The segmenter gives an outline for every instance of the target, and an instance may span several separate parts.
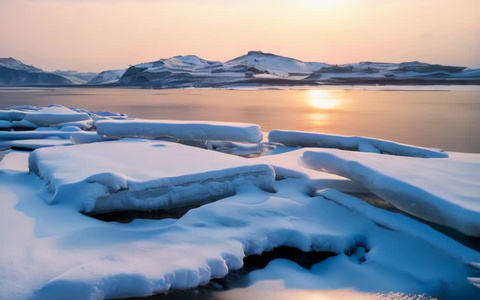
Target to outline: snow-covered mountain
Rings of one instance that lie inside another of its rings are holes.
[[[96,75],[95,77],[88,81],[89,86],[90,85],[99,85],[116,83],[122,76],[125,73],[126,69],[120,69],[116,70],[110,70],[104,71]]]
[[[90,72],[79,72],[72,70],[58,70],[51,72],[53,73],[64,77],[76,84],[85,84],[90,81],[95,77],[99,74],[98,73]]]
[[[181,55],[133,65],[126,69],[108,70],[98,74],[90,73],[81,73],[73,71],[56,71],[52,73],[47,73],[12,58],[0,59],[0,84],[53,84],[60,85],[77,84],[163,88],[210,87],[263,86],[324,85],[365,84],[405,84],[409,85],[426,84],[471,84],[480,85],[480,69],[469,69],[465,67],[440,65],[415,61],[398,63],[376,62],[367,61],[340,65],[336,65],[319,62],[306,62],[293,58],[257,51],[251,51],[246,54],[225,62],[206,60],[194,55]]]
[[[305,62],[292,58],[290,58],[269,53],[264,53],[260,51],[249,51],[247,54],[226,62],[223,66],[227,69],[234,69],[244,65],[247,69],[250,68],[255,69],[266,74],[270,74],[280,76],[308,75],[315,71],[316,71],[323,67],[329,66],[328,64],[316,62]]]
[[[142,86],[158,88],[215,87],[246,85],[306,85],[329,84],[471,84],[480,84],[480,77],[475,70],[468,70],[464,67],[448,66],[418,62],[391,63],[375,62],[363,62],[340,65],[334,65],[317,62],[304,62],[296,59],[258,51],[251,51],[244,55],[223,63],[205,60],[193,55],[179,56],[147,63],[138,64],[130,67],[116,84],[130,86]]]
[[[0,58],[0,66],[6,67],[7,68],[21,71],[36,72],[40,72],[43,70],[25,64],[20,61],[15,59],[11,57],[7,58]]]
[[[74,83],[72,81],[60,75],[47,72],[35,67],[27,65],[16,59],[10,57],[8,58],[0,58],[0,85],[69,85]]]

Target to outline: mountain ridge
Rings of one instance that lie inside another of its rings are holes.
[[[256,50],[224,62],[203,59],[196,55],[179,55],[154,61],[136,64],[124,69],[108,70],[99,73],[89,72],[65,71],[59,70],[51,72],[46,72],[38,68],[24,64],[20,61],[13,58],[0,58],[0,85],[66,85],[91,86],[167,88],[252,86],[346,84],[473,84],[480,85],[480,69],[473,69],[461,66],[453,66],[427,63],[416,61],[397,63],[363,61],[355,63],[337,65],[323,62],[307,62],[297,59]]]

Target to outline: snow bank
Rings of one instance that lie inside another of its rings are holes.
[[[78,112],[60,105],[52,105],[47,107],[23,106],[15,106],[4,110],[0,110],[0,120],[8,121],[11,123],[11,127],[15,127],[17,122],[30,122],[27,124],[32,124],[37,127],[44,127],[55,126],[63,123],[74,122],[90,122],[92,121],[89,115],[83,112]],[[1,127],[5,127],[4,123]]]
[[[479,261],[479,254],[440,234],[433,235],[434,230],[414,220],[408,223],[409,230],[398,232],[376,224],[363,215],[321,197],[309,197],[297,188],[304,179],[290,179],[275,183],[278,192],[274,195],[250,188],[241,189],[235,196],[217,201],[192,210],[178,220],[139,220],[126,224],[100,222],[80,214],[70,206],[61,205],[47,206],[39,197],[39,192],[43,187],[33,174],[0,173],[0,209],[5,215],[0,220],[0,227],[9,229],[0,232],[2,241],[8,244],[0,256],[0,289],[6,299],[65,299],[74,296],[78,299],[102,299],[144,296],[173,289],[184,289],[207,283],[212,278],[224,277],[229,271],[241,268],[244,255],[258,254],[280,246],[291,246],[307,251],[332,251],[338,255],[313,266],[311,270],[304,270],[309,276],[287,277],[285,285],[290,287],[306,283],[302,288],[336,289],[349,288],[367,292],[381,292],[387,290],[411,293],[423,293],[444,299],[476,299],[480,293],[466,278],[474,273],[463,261]],[[384,212],[386,221],[396,214]],[[426,239],[412,232],[425,232]],[[354,249],[358,250],[355,255],[344,254]],[[278,276],[278,272],[272,271],[267,276]],[[432,244],[430,238],[437,239]]]
[[[348,150],[364,152],[383,153],[402,156],[410,156],[428,158],[437,158],[448,157],[448,154],[440,150],[435,150],[377,139],[364,137],[352,136],[346,136],[296,131],[273,130],[269,134],[268,138],[270,142],[280,143],[286,146],[314,147],[329,148],[336,148],[344,150]]]
[[[267,190],[272,190],[275,174],[270,166],[262,164],[253,165],[243,158],[168,142],[150,142],[143,140],[132,140],[124,140],[62,147],[38,149],[31,154],[29,160],[29,169],[47,181],[51,195],[48,203],[64,202],[75,203],[81,212],[96,212],[116,210],[147,210],[171,208],[209,201],[234,194],[237,186],[252,185]]]
[[[212,122],[190,121],[173,121],[151,120],[134,119],[132,120],[109,120],[99,121],[96,126],[99,134],[109,137],[133,137],[154,138],[171,137],[179,139],[191,139],[214,140],[259,143],[262,139],[262,130],[258,125],[243,123]]]
[[[453,228],[467,235],[480,237],[480,156],[476,155],[476,160],[448,159],[425,159],[378,155],[374,154],[335,150],[319,150],[317,151],[305,151],[301,159],[301,163],[308,168],[329,172],[360,182],[373,192],[396,207],[422,219]]]

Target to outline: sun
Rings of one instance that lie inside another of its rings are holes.
[[[308,0],[309,5],[313,8],[322,9],[335,9],[341,7],[346,4],[349,0]]]

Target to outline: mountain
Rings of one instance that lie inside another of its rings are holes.
[[[21,71],[34,72],[40,72],[43,70],[25,64],[20,61],[15,59],[11,57],[7,58],[0,58],[0,66],[7,68]]]
[[[223,63],[205,60],[193,55],[183,56],[177,56],[152,62],[139,64],[130,67],[115,84],[123,86],[135,86],[159,88],[213,87],[248,86],[346,84],[480,84],[480,77],[478,71],[455,66],[447,66],[417,62],[418,61],[400,63],[366,62],[338,65],[316,62],[304,62],[296,59],[258,51],[251,51],[244,55]]]
[[[90,72],[79,72],[72,70],[56,70],[51,73],[56,74],[68,79],[74,83],[77,84],[86,84],[98,75],[98,73]]]
[[[218,61],[211,61],[200,58],[194,55],[178,56],[147,63],[138,64],[129,68],[118,82],[119,85],[136,86],[147,86],[159,88],[180,87],[215,87],[252,81],[259,77],[263,81],[268,81],[277,79],[284,80],[291,80],[302,79],[320,68],[328,65],[324,63],[305,62],[295,59],[257,51],[251,51],[245,55],[223,63]]]
[[[90,85],[102,85],[116,83],[122,76],[125,73],[126,69],[120,69],[116,70],[110,70],[104,71],[100,73],[93,78],[88,81],[89,86]]]
[[[53,73],[45,72],[43,70],[27,65],[16,59],[10,57],[8,58],[0,58],[0,85],[69,85],[74,83],[72,81],[64,77]]]
[[[45,72],[40,69],[26,65],[19,61],[12,58],[0,59],[0,85],[20,84],[25,85],[69,85],[73,84],[107,86],[114,87],[119,86],[153,88],[174,88],[203,87],[208,88],[273,86],[358,85],[366,84],[387,85],[416,85],[461,84],[480,85],[480,69],[471,69],[459,66],[449,66],[415,61],[398,63],[378,62],[365,61],[356,63],[337,65],[320,62],[306,62],[293,58],[257,51],[251,51],[246,54],[225,62],[206,60],[194,55],[175,56],[170,58],[164,58],[150,62],[136,64],[126,69],[108,70],[98,74],[92,73],[81,73],[74,71],[56,71],[52,73]]]
[[[238,66],[243,66],[247,69],[255,69],[265,74],[269,74],[286,77],[287,76],[306,76],[323,67],[329,66],[328,64],[315,62],[305,62],[292,58],[284,57],[269,53],[264,53],[260,51],[249,51],[247,54],[226,62],[223,66],[227,69],[235,69],[240,67]]]

